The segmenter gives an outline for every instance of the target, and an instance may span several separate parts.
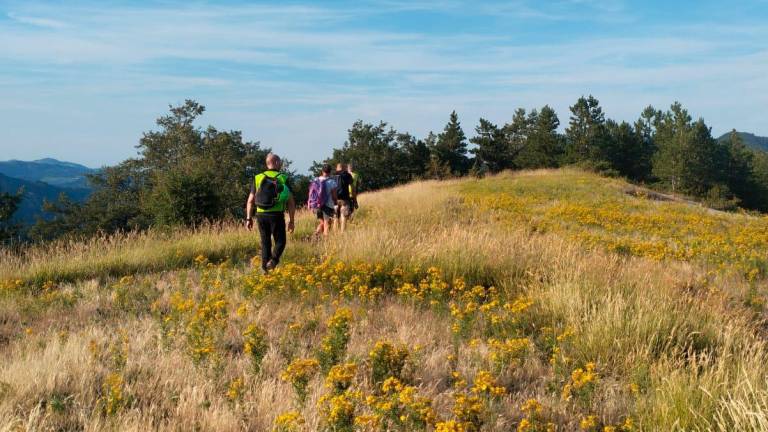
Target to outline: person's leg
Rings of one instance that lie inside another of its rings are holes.
[[[318,236],[321,234],[327,234],[326,231],[325,225],[326,221],[325,219],[325,215],[323,212],[322,208],[318,209],[316,215],[318,220],[318,224],[314,234],[316,235],[314,236]]]
[[[273,262],[273,267],[278,264],[286,246],[286,227],[284,215],[281,213],[274,216],[272,223],[272,233],[275,243],[271,259]]]
[[[342,201],[340,205],[339,217],[340,225],[340,231],[343,232],[345,231],[346,222],[349,215],[348,211],[349,207],[349,201]]]
[[[339,226],[338,226],[340,218],[340,205],[338,202],[334,208],[334,213],[333,222],[332,220],[334,230],[338,230]]]
[[[268,217],[257,215],[256,218],[256,223],[257,223],[261,241],[261,264],[262,270],[267,270],[267,264],[272,255],[272,225],[268,218]]]
[[[327,238],[329,233],[330,235],[331,229],[331,225],[333,222],[333,217],[334,211],[331,209],[326,209],[323,220],[324,220],[325,224],[324,230],[323,233]]]
[[[330,229],[332,221],[332,215],[333,213],[331,209],[325,208],[323,211],[323,235],[327,237],[330,231]]]
[[[354,216],[354,213],[357,207],[356,198],[351,198],[350,202],[349,203],[349,213],[347,219],[348,223],[352,221]]]

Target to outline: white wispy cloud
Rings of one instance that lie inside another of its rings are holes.
[[[43,17],[31,16],[19,15],[14,13],[10,13],[6,15],[12,20],[19,23],[38,27],[55,29],[59,29],[66,28],[67,24],[62,21],[50,18]]]
[[[585,34],[572,38],[538,38],[516,31],[516,24],[540,23],[543,31],[555,32],[561,20],[597,20],[611,23],[636,21],[623,1],[565,0],[550,2],[521,1],[471,4],[447,0],[436,2],[381,0],[344,7],[301,5],[163,3],[146,6],[28,2],[0,7],[11,20],[0,22],[0,118],[15,119],[14,126],[40,118],[70,116],[55,133],[75,143],[82,136],[93,137],[94,154],[112,163],[131,154],[137,137],[167,105],[191,96],[210,106],[206,121],[240,130],[273,146],[289,148],[288,155],[302,166],[325,155],[330,147],[343,142],[346,128],[358,117],[373,121],[381,118],[419,135],[440,127],[450,109],[458,109],[468,131],[480,115],[502,122],[519,106],[554,105],[566,123],[568,105],[582,94],[595,93],[605,104],[608,115],[629,120],[649,103],[663,106],[678,98],[720,130],[734,127],[768,133],[759,113],[768,93],[768,53],[764,44],[768,31],[761,25],[718,23],[688,23],[671,27],[647,25],[615,34]],[[397,17],[438,13],[456,16],[471,13],[482,19],[494,17],[505,23],[493,31],[468,30],[430,31],[413,24],[406,30],[387,25],[388,13]],[[121,121],[115,129],[135,131],[107,139],[115,145],[97,147],[92,124]],[[3,143],[25,138],[20,126]],[[41,142],[54,134],[50,131],[34,130]]]

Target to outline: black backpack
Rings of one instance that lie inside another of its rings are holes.
[[[337,198],[343,200],[350,200],[350,187],[353,180],[351,174],[345,171],[344,171],[336,176],[337,190]]]
[[[265,172],[257,190],[255,198],[256,204],[257,207],[263,210],[267,210],[275,207],[278,203],[279,194],[282,190],[282,186],[277,176],[271,177]]]

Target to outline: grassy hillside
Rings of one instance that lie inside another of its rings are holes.
[[[481,180],[417,183],[361,197],[361,213],[348,233],[317,244],[308,240],[313,222],[309,214],[302,215],[281,268],[266,277],[251,269],[247,259],[258,251],[256,235],[231,226],[95,240],[86,244],[55,244],[17,256],[0,256],[0,430],[384,430],[493,431],[764,430],[768,429],[765,311],[768,218],[714,212],[681,202],[664,201],[621,182],[575,171],[560,170],[507,174]]]

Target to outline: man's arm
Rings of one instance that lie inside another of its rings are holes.
[[[295,226],[294,222],[296,207],[295,201],[292,193],[287,202],[287,207],[289,218],[288,226],[287,227],[289,232],[293,232]]]
[[[253,191],[251,191],[247,199],[246,206],[246,228],[251,229],[253,225],[252,214],[253,208],[255,201],[255,195]]]

